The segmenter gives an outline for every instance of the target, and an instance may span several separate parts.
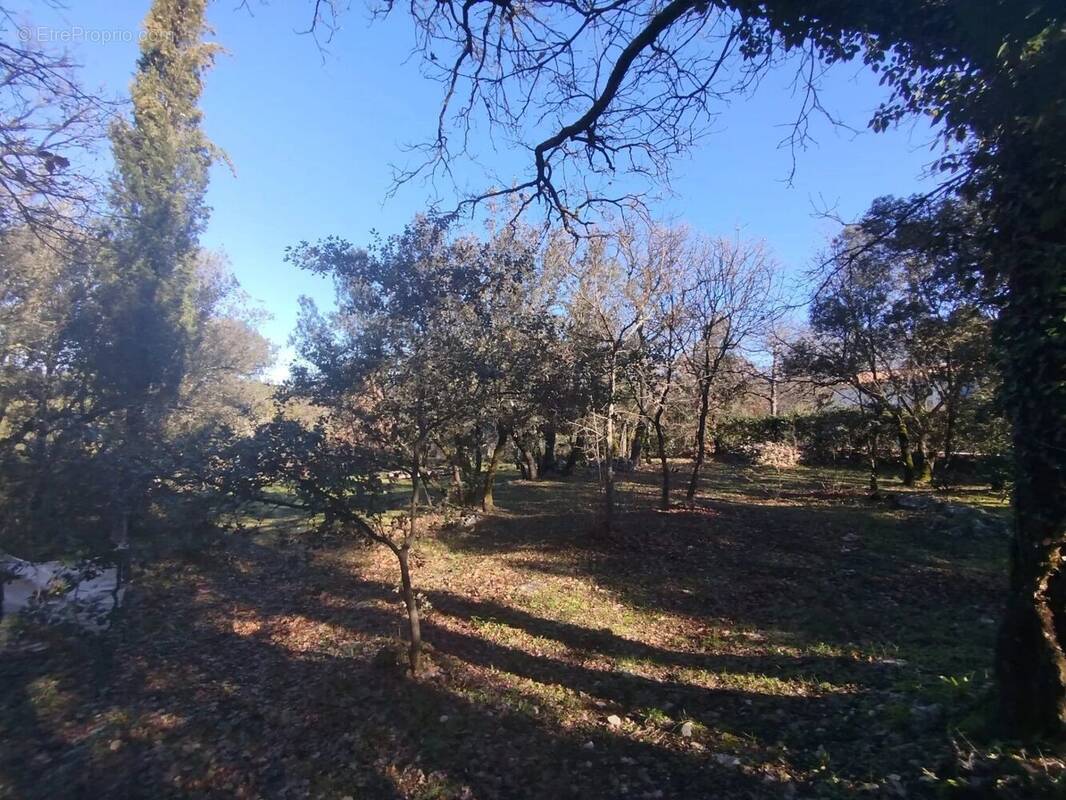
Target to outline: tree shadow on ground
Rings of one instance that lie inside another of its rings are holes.
[[[741,797],[781,795],[760,776],[716,761],[686,739],[668,746],[628,736],[627,722],[615,730],[601,720],[613,708],[623,713],[636,702],[676,708],[687,717],[715,714],[734,727],[765,721],[796,719],[833,713],[818,698],[777,697],[722,691],[589,668],[504,647],[430,623],[427,633],[435,645],[433,675],[415,681],[375,655],[398,615],[386,606],[391,588],[312,563],[299,567],[305,583],[291,586],[292,560],[265,549],[245,547],[239,560],[207,570],[185,566],[144,580],[125,636],[110,635],[111,667],[88,689],[85,682],[97,657],[70,647],[30,664],[5,664],[3,691],[6,733],[20,745],[0,760],[0,784],[16,798],[251,797],[674,797],[691,793]],[[549,708],[515,700],[522,682],[507,688],[504,675],[568,689],[604,703],[597,719],[584,723],[556,718]],[[65,708],[42,708],[41,682],[53,681]],[[12,709],[39,709],[38,717],[21,725],[5,713]],[[628,646],[610,637],[592,643],[608,649]],[[550,626],[543,630],[567,640],[576,632]],[[503,610],[453,607],[451,613]],[[519,620],[536,629],[536,618]]]
[[[849,645],[860,642],[890,646],[900,655],[918,657],[920,652],[898,653],[899,648],[952,647],[955,626],[988,627],[987,619],[998,618],[1003,593],[1002,561],[1007,541],[988,537],[976,540],[945,535],[923,513],[892,511],[863,497],[843,483],[840,491],[825,490],[818,482],[792,477],[778,479],[784,490],[749,489],[747,495],[732,483],[726,497],[663,512],[656,509],[653,491],[657,476],[640,473],[629,477],[628,497],[617,517],[616,535],[606,542],[596,536],[594,512],[585,510],[598,501],[595,485],[573,483],[560,500],[546,503],[543,496],[557,492],[556,487],[507,487],[498,494],[504,514],[483,519],[473,530],[452,532],[445,540],[448,547],[463,553],[500,556],[520,569],[548,574],[585,576],[633,607],[693,617],[774,632],[798,646]],[[538,510],[533,524],[528,524],[528,509]]]
[[[830,773],[848,795],[864,782],[933,767],[947,740],[882,724],[886,706],[899,696],[899,675],[892,664],[806,647],[815,643],[892,642],[908,629],[906,644],[922,662],[920,624],[932,615],[952,615],[963,625],[998,601],[987,573],[949,563],[954,544],[923,544],[928,559],[894,554],[900,546],[924,543],[900,514],[857,531],[856,520],[872,520],[870,508],[826,502],[809,508],[761,505],[736,492],[698,509],[657,513],[635,477],[625,499],[620,538],[603,541],[587,536],[595,514],[595,486],[577,481],[500,487],[501,513],[438,540],[441,547],[472,557],[500,557],[534,574],[573,576],[594,582],[633,608],[767,632],[805,647],[776,648],[774,642],[739,653],[694,640],[677,647],[542,614],[506,602],[437,588],[426,591],[435,610],[425,625],[434,669],[418,680],[405,677],[391,655],[402,617],[393,587],[379,578],[361,577],[328,549],[310,554],[300,542],[268,547],[240,537],[213,561],[159,564],[141,575],[126,625],[100,641],[108,656],[74,644],[0,663],[1,796],[24,798],[256,797],[301,798],[785,797],[814,791],[804,782]],[[482,633],[486,622],[534,639],[544,650],[497,641]],[[842,553],[849,532],[863,539],[854,552]],[[944,629],[930,627],[930,646],[943,646]],[[680,732],[685,721],[694,722],[691,739]]]

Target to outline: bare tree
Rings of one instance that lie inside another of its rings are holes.
[[[665,417],[676,392],[688,329],[685,324],[684,296],[688,288],[687,254],[688,232],[682,228],[669,229],[657,228],[651,232],[649,267],[658,270],[657,291],[651,299],[647,322],[639,329],[639,354],[628,374],[640,416],[645,425],[650,424],[656,437],[656,454],[660,462],[661,478],[660,508],[667,511],[670,507],[671,471],[668,459]]]
[[[793,410],[810,398],[809,388],[786,373],[785,363],[800,335],[800,330],[795,324],[783,319],[772,325],[762,340],[752,366],[750,396],[765,405],[766,414],[775,417]]]
[[[776,296],[776,265],[762,242],[722,238],[697,243],[691,252],[692,283],[685,296],[686,319],[691,328],[685,359],[685,366],[694,380],[697,394],[698,412],[692,470],[686,493],[689,502],[694,501],[707,448],[707,430],[715,393],[727,378],[733,377],[731,367],[745,345],[763,334],[782,311]]]
[[[95,208],[101,188],[89,169],[91,161],[88,155],[106,135],[106,123],[115,109],[114,104],[84,89],[77,78],[77,66],[67,54],[46,52],[35,39],[35,30],[19,26],[10,10],[0,6],[0,98],[0,226],[5,228],[22,223],[34,230],[68,234],[71,220],[85,219]]]
[[[631,228],[624,228],[607,237],[598,236],[588,240],[575,264],[574,284],[569,303],[570,320],[574,338],[582,343],[599,373],[603,427],[595,426],[596,439],[603,444],[603,460],[601,476],[605,497],[604,532],[612,532],[615,510],[615,460],[617,455],[615,426],[623,371],[633,356],[663,279],[659,253],[649,246],[649,239]]]
[[[770,65],[786,62],[796,71],[793,83],[799,107],[785,142],[795,149],[807,143],[810,116],[824,112],[816,86],[823,71],[814,44],[781,42],[773,29],[740,3],[709,3],[702,0],[672,0],[663,4],[613,0],[581,4],[563,0],[518,5],[507,0],[416,0],[404,6],[416,24],[416,47],[428,76],[442,84],[443,97],[433,135],[410,149],[411,163],[395,172],[396,185],[416,179],[449,179],[455,158],[477,159],[470,132],[485,123],[496,135],[530,152],[531,168],[523,178],[487,174],[491,187],[462,197],[461,209],[504,195],[518,198],[518,212],[538,202],[570,231],[589,232],[596,211],[640,208],[649,189],[669,183],[672,160],[706,135],[726,100],[752,91]],[[324,0],[315,3],[309,32],[331,36],[346,3]],[[615,178],[621,174],[637,177],[636,186],[620,190]],[[394,9],[391,0],[382,0],[376,11],[384,16]]]

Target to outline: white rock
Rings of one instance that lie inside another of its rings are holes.
[[[121,604],[126,589],[117,585],[117,569],[113,567],[103,569],[87,564],[71,566],[58,561],[35,563],[0,554],[0,580],[4,581],[0,595],[3,599],[2,612],[4,616],[17,613],[36,605],[50,621],[70,621],[88,629],[101,629],[108,625],[108,613]]]
[[[682,737],[692,738],[694,731],[694,724],[690,721],[686,721],[688,722],[683,723],[680,730]]]
[[[607,723],[610,727],[615,728],[621,727],[622,723],[621,718],[617,715],[612,714],[607,717]]]

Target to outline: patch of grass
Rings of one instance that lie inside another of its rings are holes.
[[[719,689],[733,690],[750,694],[759,694],[784,697],[788,696],[801,697],[831,693],[847,692],[847,688],[812,677],[808,678],[786,678],[755,672],[715,672],[703,670],[686,670],[682,674],[687,681],[694,684]]]
[[[582,619],[586,613],[587,603],[580,597],[551,588],[538,591],[528,599],[528,608],[532,611],[545,614],[553,619],[569,622]]]
[[[665,728],[674,726],[674,722],[670,715],[665,711],[659,708],[653,707],[637,710],[637,715],[643,718],[644,723],[650,727]]]
[[[654,661],[647,659],[641,659],[633,657],[622,657],[614,660],[614,669],[619,672],[628,673],[636,675],[653,675],[658,673],[659,667]]]
[[[556,653],[564,649],[558,642],[547,638],[530,634],[520,629],[492,619],[484,619],[477,617],[472,617],[470,621],[473,628],[480,634],[490,641],[509,646],[516,647],[539,653]]]
[[[63,711],[68,710],[72,699],[70,693],[63,689],[59,679],[53,676],[41,676],[31,681],[27,686],[27,697],[36,715],[44,717],[49,717]]]

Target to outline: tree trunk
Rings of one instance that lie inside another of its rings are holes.
[[[1063,735],[1066,731],[1066,378],[1066,229],[1061,225],[1039,228],[1039,216],[1024,204],[1044,202],[1036,208],[1054,209],[1061,200],[1047,194],[1034,196],[1033,186],[1054,187],[1039,170],[1032,149],[1024,144],[1009,155],[1030,174],[1015,177],[1006,200],[1019,200],[1001,220],[1004,239],[1000,243],[1007,268],[1009,300],[1001,314],[998,340],[1005,345],[1005,392],[1012,415],[1015,470],[1015,536],[1012,544],[1010,594],[999,637],[996,670],[999,686],[1000,716],[1010,736]]]
[[[557,425],[553,419],[543,425],[544,448],[539,469],[541,475],[556,471],[556,455],[557,433]]]
[[[701,385],[700,400],[700,407],[696,431],[696,442],[693,467],[686,494],[687,502],[692,503],[697,492],[700,473],[705,456],[707,420],[709,413],[710,380],[704,380]]]
[[[400,569],[403,597],[408,616],[409,632],[409,642],[408,655],[409,667],[413,675],[417,675],[421,669],[422,644],[420,626],[420,619],[417,600],[413,588],[409,565],[409,545],[407,543],[396,551]]]
[[[924,483],[928,483],[932,480],[933,469],[935,461],[935,453],[930,453],[928,447],[928,437],[925,433],[918,435],[916,452],[917,458],[917,473],[916,478],[918,482]]]
[[[110,527],[110,538],[115,550],[117,574],[116,591],[130,581],[132,566],[130,531],[134,511],[144,501],[145,486],[135,464],[143,450],[147,426],[143,409],[133,408],[125,410],[125,441],[120,453],[120,461],[114,477],[115,483],[111,499],[113,506]]]
[[[449,493],[452,502],[457,505],[468,506],[480,501],[480,481],[481,477],[480,456],[482,445],[481,431],[479,427],[466,436],[456,435],[454,439],[454,452],[450,460],[452,468],[451,486]]]
[[[878,459],[879,449],[878,423],[876,419],[871,421],[870,426],[868,449],[869,473],[869,491],[872,496],[878,495],[879,491]]]
[[[419,485],[421,473],[421,455],[419,447],[417,445],[413,448],[412,455],[412,467],[411,471],[412,479],[412,484],[409,508],[409,527],[407,536],[409,542],[413,541],[416,535],[417,529],[417,520],[419,489]]]
[[[495,508],[493,495],[495,479],[500,462],[504,455],[511,432],[509,426],[499,420],[496,427],[497,431],[496,442],[486,469],[481,489],[480,505],[484,511],[491,511]]]
[[[417,674],[421,667],[421,642],[420,623],[417,602],[412,586],[409,565],[409,552],[417,534],[418,498],[418,486],[421,473],[421,456],[420,445],[416,444],[412,451],[412,471],[413,481],[410,501],[408,530],[403,545],[395,549],[400,568],[403,597],[408,614],[409,630],[409,664],[412,674]]]
[[[660,506],[661,510],[666,511],[670,509],[670,471],[665,446],[665,435],[662,423],[663,408],[660,406],[653,419],[653,425],[656,435],[658,456],[661,464],[661,487]]]
[[[642,415],[635,426],[635,431],[630,448],[629,457],[634,469],[639,469],[642,450],[647,433],[647,423]]]
[[[944,442],[944,456],[939,462],[938,481],[951,481],[948,475],[954,455],[955,437],[958,410],[957,405],[959,399],[956,392],[947,407],[946,416]]]
[[[522,437],[514,436],[514,442],[518,451],[518,464],[522,478],[528,480],[537,480],[539,476],[538,471],[539,458],[532,444],[528,435],[523,435]]]
[[[461,469],[458,463],[452,463],[452,497],[455,504],[460,505],[465,504],[466,498],[466,492]]]
[[[771,417],[778,417],[778,379],[777,374],[778,354],[775,346],[772,356],[769,384],[769,412]]]
[[[585,437],[583,432],[572,439],[569,451],[561,474],[568,476],[571,475],[576,465],[578,459],[581,455],[584,448]]]
[[[539,465],[537,455],[534,450],[523,450],[526,467],[526,473],[528,480],[539,480]]]
[[[915,465],[911,447],[910,435],[905,420],[898,418],[898,437],[902,470],[902,478],[904,485],[909,487],[914,485],[916,474]]]
[[[425,502],[425,506],[433,510],[434,504],[429,485],[429,474],[424,470],[420,472],[414,487],[417,493],[420,493]]]
[[[615,496],[615,485],[614,460],[615,451],[614,440],[614,418],[616,382],[616,367],[612,361],[608,390],[608,397],[605,439],[606,439],[604,481],[605,505],[604,532],[610,535],[613,531]]]

